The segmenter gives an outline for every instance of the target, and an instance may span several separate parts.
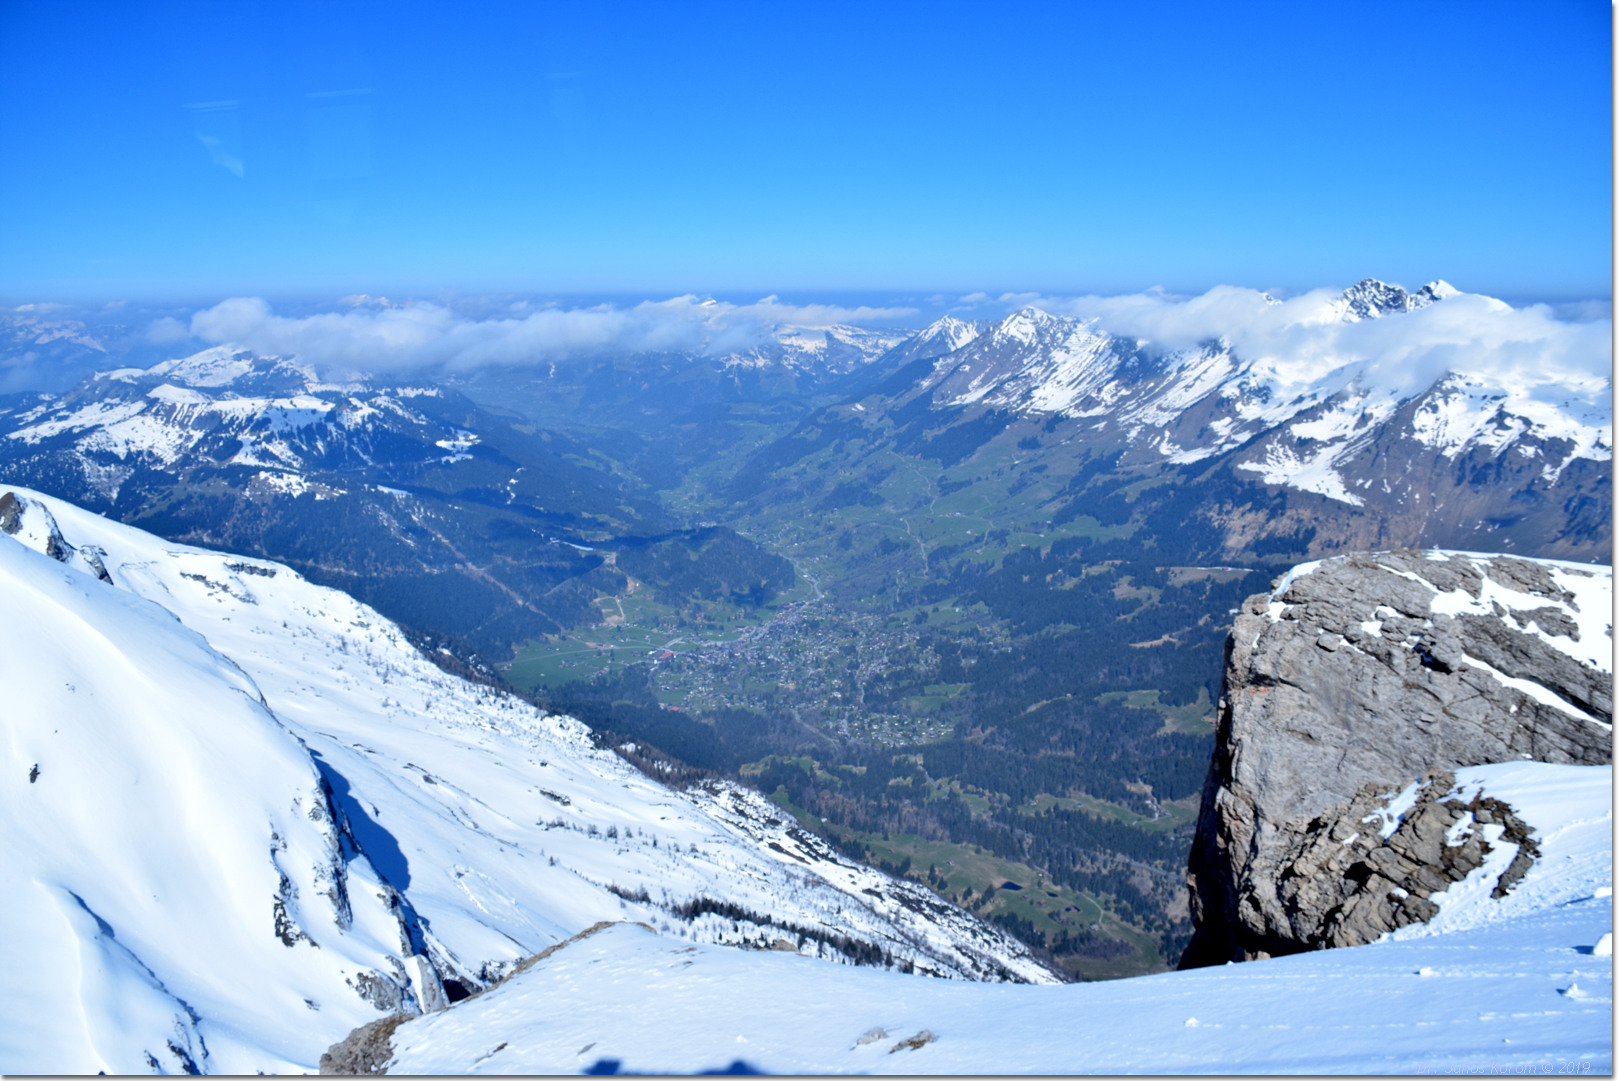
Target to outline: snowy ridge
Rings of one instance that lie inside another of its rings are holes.
[[[908,331],[878,330],[845,325],[823,327],[784,326],[777,329],[762,342],[745,350],[723,355],[727,364],[748,367],[780,366],[795,371],[819,374],[847,372],[866,364],[889,351],[910,336]]]
[[[1501,302],[1462,293],[1440,280],[1413,292],[1369,278],[1337,296],[1302,297],[1263,345],[1239,346],[1222,336],[1191,346],[1165,347],[1110,331],[1100,318],[1074,319],[1027,306],[984,328],[941,319],[916,337],[917,343],[957,335],[961,344],[937,357],[933,372],[918,385],[942,408],[980,407],[1024,414],[1087,418],[1094,433],[1111,433],[1131,449],[1183,465],[1239,451],[1238,468],[1258,474],[1265,483],[1309,491],[1352,506],[1363,505],[1374,474],[1359,462],[1380,443],[1407,441],[1449,460],[1477,450],[1496,458],[1509,451],[1539,461],[1542,478],[1552,485],[1573,460],[1612,460],[1611,380],[1523,363],[1485,375],[1465,370],[1466,351],[1453,348],[1456,369],[1419,379],[1396,359],[1412,346],[1367,324],[1429,317],[1440,300],[1454,313],[1433,335],[1455,337],[1468,312],[1496,316],[1513,311]],[[930,355],[905,345],[895,355]]]
[[[66,396],[46,400],[15,417],[5,437],[14,448],[46,450],[66,444],[91,491],[114,500],[126,477],[141,467],[180,471],[196,466],[253,466],[282,476],[260,491],[301,491],[307,488],[306,472],[330,453],[347,453],[367,461],[368,447],[397,430],[415,433],[450,450],[452,459],[470,446],[463,433],[441,429],[407,403],[423,391],[407,388],[389,392],[354,384],[321,384],[310,370],[279,357],[261,357],[233,346],[221,346],[145,369],[123,369],[100,373]]]
[[[1035,969],[1021,945],[915,882],[893,877],[845,859],[819,837],[803,829],[757,792],[729,783],[708,783],[693,793],[714,817],[750,838],[788,867],[797,865],[846,894],[860,899],[881,917],[901,928],[925,955],[963,954],[973,960],[968,971],[988,977],[1008,977],[1035,983],[1049,982],[1046,973]],[[1007,957],[1019,963],[1007,965]]]
[[[0,990],[8,1025],[0,1041],[0,1067],[9,1072],[141,1072],[153,1067],[239,1072],[313,1068],[322,1050],[357,1025],[397,1009],[429,1009],[497,980],[522,960],[600,921],[639,920],[680,941],[770,947],[785,940],[807,956],[873,963],[945,976],[1054,982],[1054,978],[1002,933],[962,917],[941,933],[927,905],[879,904],[865,889],[914,900],[925,892],[821,852],[807,863],[769,847],[793,826],[750,795],[718,788],[687,795],[659,786],[592,741],[584,725],[438,671],[374,610],[276,564],[175,545],[30,491],[0,497],[0,571],[10,603],[0,633],[0,673],[13,705],[5,759],[7,944],[20,962]],[[94,963],[101,985],[82,982],[80,956],[112,958]]]
[[[1122,360],[1110,335],[1096,331],[1091,324],[1073,322],[1032,307],[1024,307],[940,359],[931,377],[922,384],[933,391],[935,401],[954,406],[977,404],[1042,412],[1071,412],[1075,415],[1089,415],[1081,406],[1106,387]]]
[[[1046,988],[953,984],[867,970],[837,970],[799,957],[684,947],[624,925],[563,948],[523,974],[472,1002],[408,1022],[393,1033],[390,1073],[686,1072],[740,1070],[793,1073],[1278,1073],[1609,1072],[1612,1066],[1611,768],[1515,763],[1460,771],[1459,784],[1513,804],[1534,826],[1542,857],[1502,902],[1488,897],[1487,867],[1440,896],[1440,917],[1371,945],[1096,984]]]

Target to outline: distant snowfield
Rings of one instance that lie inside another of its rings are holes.
[[[988,928],[928,907],[926,891],[837,861],[743,790],[671,793],[591,744],[584,726],[443,675],[370,609],[274,564],[178,546],[23,489],[25,502],[19,531],[0,540],[0,675],[7,737],[0,745],[0,948],[9,960],[0,987],[0,1070],[7,1072],[306,1071],[329,1044],[385,1012],[442,1005],[448,979],[476,986],[602,920],[616,925],[567,945],[480,996],[404,1024],[394,1035],[395,1072],[696,1071],[740,1066],[773,1072],[1403,1072],[1545,1068],[1601,1074],[1612,1069],[1611,906],[1611,768],[1517,763],[1459,771],[1457,785],[1511,802],[1534,828],[1543,856],[1503,902],[1489,899],[1499,858],[1441,897],[1439,919],[1372,946],[1102,984],[1043,987],[937,979],[833,963],[837,952],[780,926],[855,933],[926,972],[989,975],[997,964],[1033,981],[1042,971]],[[739,926],[712,914],[682,923],[659,901],[722,898],[781,922]]]

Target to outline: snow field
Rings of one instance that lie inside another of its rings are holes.
[[[1611,1072],[1612,768],[1513,763],[1459,771],[1459,793],[1483,792],[1511,803],[1534,826],[1542,857],[1503,902],[1488,895],[1515,846],[1436,899],[1442,910],[1432,925],[1408,927],[1372,945],[1112,982],[1051,988],[949,983],[868,970],[838,970],[802,958],[695,947],[624,925],[572,944],[473,1002],[407,1023],[394,1034],[391,1073],[540,1073],[612,1068],[657,1074],[725,1069],[739,1060],[755,1070],[792,1073],[1228,1073]]]

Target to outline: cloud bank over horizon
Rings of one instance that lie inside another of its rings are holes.
[[[648,300],[628,307],[605,305],[570,309],[516,304],[511,316],[475,319],[436,303],[395,304],[366,297],[350,297],[351,310],[293,317],[275,314],[267,301],[257,297],[230,298],[192,316],[188,324],[170,317],[153,322],[147,334],[154,340],[196,339],[212,344],[235,343],[261,353],[293,356],[320,369],[375,372],[435,368],[462,371],[492,365],[517,365],[593,356],[683,352],[723,355],[754,348],[785,327],[820,329],[904,320],[918,315],[916,308],[788,304],[773,295],[745,305],[685,295],[659,301]]]
[[[1598,305],[1563,313],[1541,303],[1517,308],[1490,297],[1462,292],[1413,312],[1355,322],[1342,322],[1341,292],[1323,288],[1282,299],[1245,287],[1220,286],[1189,297],[1156,290],[1133,294],[1062,297],[1037,294],[969,294],[950,305],[959,315],[998,317],[1024,305],[1091,323],[1096,330],[1144,342],[1148,349],[1170,352],[1221,339],[1258,374],[1282,388],[1346,384],[1357,377],[1362,386],[1406,394],[1424,389],[1451,370],[1519,388],[1549,387],[1591,400],[1611,390],[1613,320]],[[772,295],[747,305],[685,295],[629,305],[572,308],[511,305],[509,315],[476,319],[438,303],[396,303],[362,296],[346,298],[348,310],[294,316],[277,314],[265,299],[232,297],[181,321],[169,316],[149,324],[147,337],[154,342],[234,343],[261,353],[293,356],[327,372],[471,371],[481,367],[535,365],[582,358],[674,352],[721,356],[753,350],[784,329],[925,322],[915,307],[792,305]]]

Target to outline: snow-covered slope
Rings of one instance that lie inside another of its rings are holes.
[[[306,1068],[355,1025],[397,1009],[430,1008],[484,987],[527,957],[602,920],[638,920],[683,943],[730,943],[951,976],[1051,982],[1055,979],[1008,936],[940,905],[921,887],[847,864],[755,796],[719,786],[683,794],[658,785],[594,743],[582,724],[442,673],[371,609],[275,564],[179,546],[24,489],[0,493],[0,682],[8,695],[2,850],[6,942],[15,963],[0,986],[0,1068],[8,1072],[139,1072],[151,1068],[244,1072]]]
[[[7,739],[0,843],[1,945],[8,959],[0,1040],[0,1070],[23,1073],[281,1069],[307,1060],[298,1029],[331,1027],[375,1013],[354,991],[368,972],[405,982],[408,970],[396,967],[400,926],[368,861],[344,850],[321,775],[300,741],[265,707],[251,679],[162,609],[6,540],[0,560],[5,599],[0,665],[5,689]]]
[[[1489,898],[1490,888],[1517,846],[1500,844],[1496,858],[1440,898],[1440,919],[1368,946],[1098,984],[1037,988],[950,984],[864,970],[837,970],[810,960],[694,947],[629,926],[616,927],[567,946],[476,1000],[405,1024],[393,1033],[391,1073],[697,1072],[709,1071],[933,1073],[1314,1072],[1372,1073],[1511,1072],[1602,1074],[1612,1070],[1611,768],[1521,763],[1462,770],[1461,783],[1513,804],[1534,826],[1543,857],[1503,902]]]

